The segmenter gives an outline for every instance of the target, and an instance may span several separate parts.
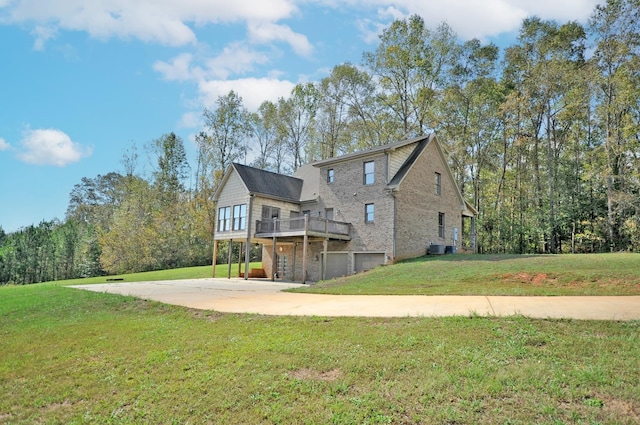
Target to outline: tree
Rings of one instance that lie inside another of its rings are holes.
[[[215,110],[204,109],[205,124],[206,132],[202,133],[198,141],[198,147],[204,160],[209,161],[211,170],[225,171],[232,162],[237,161],[245,156],[245,140],[251,135],[250,119],[247,111],[243,105],[242,97],[238,96],[232,89],[226,96],[218,97]]]
[[[413,14],[408,20],[395,20],[389,28],[385,29],[380,37],[380,43],[375,52],[363,54],[364,63],[378,80],[382,90],[378,95],[378,100],[391,111],[401,137],[407,137],[424,134],[433,127],[431,109],[438,100],[439,92],[446,84],[447,75],[456,60],[458,49],[455,35],[447,24],[443,23],[433,32],[427,29],[422,18]]]
[[[593,61],[599,72],[596,111],[604,139],[603,145],[606,157],[606,165],[602,172],[607,186],[607,213],[608,237],[611,251],[625,247],[626,242],[623,237],[623,227],[630,217],[638,215],[638,156],[640,121],[639,107],[640,89],[640,0],[608,0],[605,5],[597,5],[590,21],[590,31],[596,41]]]
[[[493,160],[498,154],[495,150],[499,148],[501,124],[499,113],[500,106],[504,100],[504,89],[494,77],[499,53],[497,46],[491,44],[484,46],[477,39],[464,43],[458,62],[452,70],[451,82],[443,91],[442,103],[438,109],[436,130],[447,143],[459,187],[463,195],[467,193],[467,184],[471,183],[471,194],[476,208],[480,208],[481,200],[482,177],[485,167],[494,165]]]
[[[330,158],[349,151],[350,139],[348,132],[349,118],[349,106],[345,99],[347,95],[345,84],[349,84],[347,80],[342,78],[335,67],[332,74],[321,81],[319,85],[319,94],[320,96],[316,126],[316,134],[318,138],[315,144],[319,147],[318,159],[323,159]]]
[[[250,114],[250,124],[252,128],[252,133],[256,142],[257,140],[259,152],[257,157],[252,165],[260,169],[272,169],[271,161],[273,157],[273,148],[279,141],[277,117],[278,112],[277,107],[273,102],[265,101],[259,106],[257,113]]]
[[[520,140],[526,143],[521,150],[524,162],[532,174],[531,215],[537,219],[532,230],[539,245],[538,251],[556,253],[559,249],[564,231],[559,227],[558,216],[564,212],[557,211],[561,204],[557,191],[560,166],[570,141],[573,127],[584,121],[584,96],[572,95],[572,90],[582,87],[584,61],[585,32],[579,24],[571,22],[563,25],[550,21],[543,21],[538,18],[529,18],[524,21],[519,35],[519,44],[506,50],[507,66],[505,70],[506,84],[513,87],[512,107],[518,108],[522,126],[518,131]]]
[[[330,75],[323,80],[320,87],[321,93],[321,106],[324,110],[328,107],[333,109],[332,115],[326,115],[324,127],[332,139],[328,144],[335,144],[334,148],[325,149],[325,152],[337,151],[335,154],[352,152],[359,149],[365,149],[385,144],[396,140],[397,132],[393,127],[393,119],[389,119],[388,112],[378,101],[376,93],[377,88],[373,78],[367,71],[360,69],[348,62],[334,67]],[[324,99],[327,95],[331,99]]]
[[[151,144],[151,150],[156,157],[156,166],[153,173],[154,180],[154,184],[158,192],[160,201],[164,206],[174,204],[185,190],[184,181],[189,176],[190,168],[187,159],[183,141],[172,132],[152,141]]]
[[[292,162],[291,166],[294,171],[307,161],[303,157],[304,150],[308,142],[310,141],[318,106],[319,92],[313,83],[298,84],[293,88],[289,99],[279,98],[278,105],[279,134],[286,146],[291,157]]]

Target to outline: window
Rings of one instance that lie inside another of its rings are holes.
[[[325,211],[325,218],[329,220],[333,220],[334,218],[334,212],[333,208],[326,208]]]
[[[301,218],[301,213],[298,211],[290,211],[289,215],[290,221],[290,230],[296,230],[303,229],[304,227],[304,217]]]
[[[219,208],[218,217],[218,231],[221,232],[230,231],[230,225],[231,207],[223,207]]]
[[[233,208],[233,230],[246,230],[246,204],[242,204],[240,205],[235,205]]]
[[[437,172],[435,174],[435,185],[436,191],[435,189],[436,195],[440,195],[442,194],[441,181],[441,174]]]
[[[370,185],[374,184],[374,175],[375,165],[374,161],[364,162],[364,184],[366,185]]]
[[[445,214],[443,213],[438,213],[438,234],[439,238],[445,238]]]
[[[374,220],[374,213],[375,207],[374,209],[374,204],[365,204],[365,223],[372,223]]]
[[[278,219],[280,216],[280,209],[276,207],[273,207],[265,205],[262,208],[262,218],[263,220],[267,220],[275,218]]]
[[[333,183],[334,181],[334,169],[328,169],[327,172],[327,183]]]

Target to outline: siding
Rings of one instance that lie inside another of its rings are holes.
[[[218,225],[217,216],[219,208],[230,206],[233,214],[233,205],[247,204],[247,220],[248,218],[249,193],[237,173],[233,170],[228,179],[225,185],[222,189],[219,195],[216,207],[216,222],[214,239],[219,240],[225,240],[232,239],[237,240],[242,239],[246,239],[247,235],[247,230],[234,231],[218,232]]]
[[[290,218],[290,211],[300,211],[300,206],[298,204],[256,196],[253,201],[252,224],[252,234],[255,233],[255,222],[258,220],[262,220],[262,207],[265,205],[280,208],[280,219],[287,220]]]
[[[418,144],[414,143],[409,145],[404,146],[389,153],[389,171],[387,181],[388,183],[392,179],[406,160],[411,154]]]

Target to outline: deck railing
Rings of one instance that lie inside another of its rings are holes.
[[[304,235],[305,227],[305,217],[299,217],[286,220],[282,219],[268,220],[260,220],[256,221],[256,234],[274,234],[292,232],[299,232]],[[307,217],[308,221],[306,231],[318,233],[344,235],[348,236],[350,233],[350,223],[340,222],[319,217]]]

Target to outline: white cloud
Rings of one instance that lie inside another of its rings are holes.
[[[54,30],[58,29],[77,31],[85,31],[93,37],[106,39],[111,37],[132,38],[174,46],[184,45],[196,42],[196,36],[189,24],[201,25],[245,21],[259,21],[274,22],[288,17],[297,10],[294,0],[236,0],[232,2],[225,0],[69,0],[16,0],[6,5],[6,17],[9,22],[20,23],[31,23]],[[46,41],[37,35],[38,43]]]
[[[57,129],[38,129],[34,130],[28,129],[24,134],[21,144],[22,151],[17,156],[25,162],[37,165],[53,165],[61,167],[78,161],[83,158],[91,155],[91,149],[84,148],[80,144],[73,142],[67,134]]]
[[[190,53],[182,53],[172,59],[168,62],[158,61],[153,65],[153,69],[161,74],[164,79],[171,81],[200,81],[208,79],[226,79],[232,74],[240,75],[253,71],[255,65],[268,63],[269,57],[265,53],[255,50],[243,43],[237,42],[225,47],[219,55],[211,58],[202,58]]]
[[[298,0],[183,0],[27,0],[0,0],[3,10],[3,20],[7,23],[32,24],[35,38],[34,48],[42,50],[46,41],[54,37],[59,30],[84,31],[96,38],[131,38],[174,46],[193,44],[198,40],[193,28],[214,24],[246,23],[249,39],[258,43],[284,42],[290,45],[297,54],[304,56],[312,55],[313,47],[305,35],[294,31],[279,21],[305,12],[304,5],[308,3]],[[585,20],[596,5],[605,0],[449,0],[440,2],[420,0],[314,0],[313,4],[329,9],[352,8],[357,19],[366,20],[377,13],[379,22],[386,25],[394,19],[416,13],[421,15],[431,28],[444,20],[464,39],[475,37],[484,38],[517,29],[524,17],[535,15],[548,19],[565,20],[570,19]],[[368,33],[379,25],[365,25],[367,39],[374,39]]]
[[[207,76],[215,78],[224,79],[228,78],[230,74],[243,74],[253,70],[255,64],[264,64],[269,61],[269,57],[265,54],[252,49],[242,43],[232,43],[223,50],[221,54],[216,57],[206,61]]]
[[[276,101],[280,97],[288,97],[296,84],[289,81],[270,78],[244,78],[246,79],[226,80],[216,80],[201,82],[198,87],[202,104],[207,107],[211,108],[220,96],[226,96],[232,89],[243,98],[243,103],[246,108],[252,111],[256,110],[264,100]]]
[[[0,151],[2,151],[9,150],[11,147],[11,145],[7,142],[3,139],[5,138],[0,137]]]
[[[602,4],[605,0],[539,0],[535,1],[525,0],[450,0],[441,2],[418,0],[342,0],[342,6],[347,5],[364,10],[377,11],[377,23],[370,18],[362,17],[357,23],[360,29],[362,39],[368,42],[376,41],[375,33],[380,34],[383,28],[390,24],[393,20],[415,14],[422,16],[429,28],[433,28],[445,20],[462,39],[476,38],[485,39],[489,37],[518,30],[523,19],[529,16],[538,16],[544,19],[556,20],[560,22],[568,20],[578,20],[584,22],[590,15],[596,4]],[[341,7],[333,0],[319,0],[324,4],[333,7]],[[368,16],[365,12],[362,16]]]
[[[186,81],[195,79],[199,79],[198,73],[197,69],[192,68],[193,55],[189,53],[183,53],[171,59],[169,62],[157,61],[153,64],[153,69],[161,74],[165,80],[174,81]]]
[[[250,39],[255,42],[266,44],[276,41],[288,43],[298,55],[305,56],[310,56],[313,51],[313,47],[306,36],[295,32],[289,27],[285,25],[281,25],[270,22],[250,22],[248,26]]]
[[[55,28],[50,28],[52,27],[38,25],[33,29],[32,34],[35,38],[33,49],[37,51],[41,51],[44,50],[44,46],[46,42],[50,39],[55,38],[57,32]]]
[[[200,112],[185,112],[182,116],[178,124],[182,128],[194,128],[201,127],[202,121],[201,123],[202,113]]]

